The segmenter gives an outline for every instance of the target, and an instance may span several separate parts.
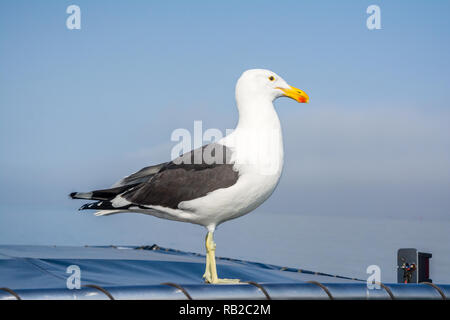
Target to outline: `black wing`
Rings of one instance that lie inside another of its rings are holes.
[[[238,180],[238,172],[234,170],[231,161],[232,150],[220,144],[213,143],[191,151],[170,162],[144,168],[134,174],[122,179],[110,189],[98,190],[88,193],[71,193],[72,198],[102,200],[98,202],[85,205],[80,209],[94,209],[98,210],[125,209],[134,206],[156,205],[176,209],[180,202],[191,200],[202,197],[215,190],[232,186]],[[125,207],[114,207],[111,202],[118,194],[131,203]],[[88,194],[91,198],[79,196]]]
[[[238,172],[234,170],[231,161],[231,150],[220,144],[211,144],[194,150],[185,154],[164,166],[148,181],[122,194],[122,197],[134,204],[141,205],[155,205],[177,209],[180,202],[191,200],[202,197],[215,190],[229,187],[235,184],[238,178]]]

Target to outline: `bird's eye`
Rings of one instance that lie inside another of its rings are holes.
[[[274,76],[270,76],[267,78],[271,81],[274,81],[275,80]]]

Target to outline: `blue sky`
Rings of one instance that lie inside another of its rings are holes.
[[[431,221],[450,226],[450,112],[448,104],[450,97],[450,26],[449,1],[296,1],[170,1],[1,1],[0,9],[0,243],[51,244],[96,244],[153,242],[202,251],[203,231],[197,227],[198,244],[191,247],[175,236],[169,236],[175,222],[155,222],[156,218],[128,215],[101,219],[77,213],[80,203],[67,199],[68,192],[109,186],[121,177],[150,164],[166,161],[175,142],[170,141],[171,132],[178,128],[193,129],[194,120],[203,120],[203,128],[233,129],[238,119],[234,104],[234,85],[241,72],[251,68],[266,68],[277,72],[291,84],[304,90],[311,98],[310,105],[299,105],[287,99],[276,102],[285,136],[285,170],[279,187],[270,200],[243,222],[258,227],[257,213],[273,214],[273,221],[267,218],[261,228],[284,221],[277,214],[317,217],[336,217],[372,219],[413,220],[419,233],[421,221]],[[382,30],[366,29],[366,8],[372,4],[380,5]],[[81,30],[68,30],[66,9],[71,3],[81,7]],[[437,249],[424,238],[422,243],[427,249],[448,252],[448,242]],[[125,225],[137,227],[137,231],[115,237]],[[432,244],[448,239],[447,232],[436,232]],[[270,255],[253,257],[271,263]],[[155,227],[166,231],[155,235]]]

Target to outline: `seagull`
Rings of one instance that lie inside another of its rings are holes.
[[[239,117],[238,124],[233,132],[219,140],[186,153],[170,161],[146,167],[120,180],[110,188],[88,192],[72,192],[69,197],[76,199],[97,200],[82,206],[79,210],[96,210],[95,216],[103,216],[126,212],[132,212],[150,215],[166,219],[196,224],[206,227],[207,233],[205,241],[206,251],[206,269],[203,277],[205,282],[213,284],[240,283],[240,279],[222,279],[218,277],[215,258],[216,245],[213,239],[213,234],[217,226],[226,221],[237,218],[252,211],[268,199],[275,189],[282,173],[284,156],[281,125],[273,104],[274,100],[280,97],[289,97],[301,103],[309,103],[309,97],[305,92],[289,85],[278,75],[272,71],[261,69],[252,69],[244,72],[237,81],[235,94]]]

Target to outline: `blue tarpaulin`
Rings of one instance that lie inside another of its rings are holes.
[[[71,275],[66,272],[68,267],[72,265],[79,266],[81,273],[81,283],[98,285],[103,287],[157,285],[163,282],[171,282],[183,284],[203,284],[202,276],[205,270],[205,259],[203,255],[162,248],[155,245],[146,247],[135,248],[125,247],[75,247],[53,246],[0,246],[0,287],[7,287],[15,290],[22,289],[66,288],[66,280]],[[354,282],[354,280],[322,274],[315,273],[311,271],[232,259],[222,258],[217,258],[217,266],[220,277],[229,278],[236,278],[246,281],[288,283],[304,282],[312,280],[323,282]]]
[[[162,248],[155,245],[136,248],[132,247],[75,247],[53,246],[22,246],[2,245],[0,249],[0,300],[5,299],[392,299],[396,298],[415,299],[444,299],[450,296],[450,285],[420,284],[383,284],[377,289],[369,289],[365,281],[300,269],[226,258],[217,257],[217,267],[220,277],[241,279],[244,283],[229,285],[212,285],[204,284],[202,277],[205,267],[205,255]],[[79,272],[80,287],[76,289],[68,287],[73,273],[73,265]]]

